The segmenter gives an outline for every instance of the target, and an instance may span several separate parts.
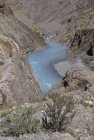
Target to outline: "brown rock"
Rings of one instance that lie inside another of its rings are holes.
[[[4,15],[5,5],[5,4],[3,0],[0,0],[0,13],[3,13]]]

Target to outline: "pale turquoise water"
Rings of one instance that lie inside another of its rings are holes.
[[[61,81],[62,77],[60,77],[57,73],[54,68],[54,63],[60,62],[61,61],[67,59],[67,47],[63,46],[62,48],[61,44],[54,42],[51,38],[47,38],[45,41],[48,45],[48,47],[38,51],[32,52],[29,53],[29,61],[31,68],[32,71],[37,80],[38,81],[41,88],[43,92],[43,93],[47,93],[50,89],[60,81]]]

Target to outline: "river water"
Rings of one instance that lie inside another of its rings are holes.
[[[44,48],[40,50],[32,52],[30,52],[28,57],[30,66],[31,68],[31,70],[33,74],[37,80],[41,88],[43,93],[45,94],[50,90],[58,83],[62,80],[62,77],[58,74],[54,68],[54,64],[58,62],[63,61],[67,59],[67,52],[68,48],[64,45],[63,46],[59,43],[54,42],[51,38],[46,38],[45,41],[47,43],[48,47],[46,48]]]

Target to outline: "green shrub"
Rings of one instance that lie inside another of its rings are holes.
[[[22,110],[19,111],[18,109],[13,115],[8,117],[7,120],[6,125],[5,123],[6,131],[3,133],[7,136],[19,136],[19,134],[21,134],[34,133],[38,130],[39,122],[34,119],[33,118],[33,111],[32,107],[29,108],[22,111]]]
[[[51,102],[49,103],[47,103],[47,109],[42,119],[43,127],[44,128],[47,130],[56,131],[62,131],[66,129],[67,125],[71,120],[73,117],[75,113],[72,111],[74,106],[74,103],[72,97],[62,97],[58,94],[53,94],[51,95],[50,96]]]

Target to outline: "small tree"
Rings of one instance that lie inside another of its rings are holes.
[[[23,110],[17,110],[11,117],[11,115],[7,118],[7,122],[5,124],[6,132],[5,130],[4,135],[9,136],[19,136],[19,134],[21,134],[34,133],[38,130],[39,122],[35,120],[32,116],[33,116],[33,110],[31,106],[30,108]]]
[[[49,103],[47,103],[47,109],[42,119],[43,124],[43,128],[47,129],[45,130],[49,130],[49,129],[53,131],[63,131],[66,127],[68,123],[69,123],[72,118],[74,114],[73,110],[72,112],[74,105],[74,103],[72,97],[62,97],[58,94],[53,94],[51,95],[50,96],[51,102]]]

